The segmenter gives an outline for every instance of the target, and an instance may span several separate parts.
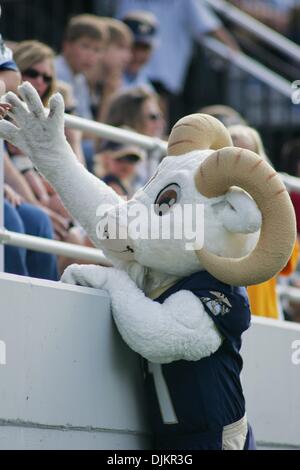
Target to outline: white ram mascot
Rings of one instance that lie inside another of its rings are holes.
[[[59,193],[67,209],[80,222],[95,245],[102,249],[115,268],[76,265],[68,268],[62,278],[63,282],[107,290],[111,298],[113,315],[120,333],[127,344],[144,358],[149,414],[153,427],[156,448],[177,450],[208,449],[254,449],[253,435],[246,416],[245,402],[240,381],[242,362],[240,355],[242,333],[250,326],[251,315],[245,287],[271,279],[284,268],[291,254],[296,238],[295,216],[290,199],[280,178],[270,166],[254,153],[233,147],[229,134],[220,121],[205,115],[193,115],[183,119],[173,129],[169,143],[169,153],[150,182],[127,203],[101,181],[87,172],[77,160],[66,140],[64,132],[64,104],[61,95],[52,96],[49,113],[45,110],[36,91],[26,82],[18,90],[27,106],[13,93],[6,94],[5,102],[12,106],[10,114],[16,125],[6,121],[0,122],[0,136],[22,150]],[[190,239],[138,237],[131,235],[131,216],[142,205],[146,210],[140,223],[146,225],[150,219],[161,227],[163,220],[169,216],[174,232],[177,225],[176,217],[186,205],[204,205],[204,247],[197,246],[192,250],[186,249]],[[112,221],[118,221],[124,234],[118,238],[111,231]],[[104,234],[99,240],[99,229],[102,225]],[[103,212],[98,210],[105,205],[110,208]]]

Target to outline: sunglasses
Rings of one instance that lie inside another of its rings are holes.
[[[130,154],[126,155],[117,159],[118,162],[130,163],[133,164],[137,163],[140,159],[139,156],[133,154]]]
[[[70,106],[65,108],[65,113],[68,114],[74,114],[76,111],[76,106]]]
[[[146,118],[147,119],[151,121],[158,121],[162,119],[162,114],[160,113],[150,113],[145,116]]]
[[[39,77],[43,78],[44,82],[49,85],[52,83],[53,79],[53,77],[43,73],[41,73],[34,69],[27,69],[27,70],[23,72],[23,75],[28,77],[31,78],[36,79]]]

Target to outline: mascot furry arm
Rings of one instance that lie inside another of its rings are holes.
[[[197,361],[213,354],[220,348],[223,338],[199,298],[192,293],[184,290],[174,294],[161,305],[148,298],[153,290],[161,287],[163,291],[180,280],[200,271],[206,271],[223,283],[234,286],[247,285],[264,282],[283,269],[290,256],[295,240],[295,220],[291,202],[280,179],[271,167],[252,152],[234,148],[226,129],[216,120],[207,116],[195,115],[180,121],[173,131],[169,143],[169,153],[173,157],[166,158],[149,184],[125,205],[116,194],[103,183],[86,171],[76,160],[64,134],[64,105],[61,95],[52,96],[48,117],[36,92],[29,84],[25,83],[18,89],[28,108],[12,93],[6,94],[6,102],[12,105],[11,116],[18,127],[8,122],[0,122],[0,136],[18,147],[31,158],[34,164],[59,193],[66,207],[83,226],[93,241],[119,269],[93,266],[72,266],[63,275],[63,281],[107,290],[111,295],[114,317],[121,334],[129,346],[148,360],[163,364],[180,360]],[[172,212],[179,206],[201,204],[205,206],[205,248],[187,252],[185,248],[187,240],[134,240],[127,226],[127,239],[116,240],[110,235],[109,220],[120,220],[139,204],[143,204],[160,222],[165,214],[156,208],[161,206]],[[100,239],[96,229],[105,217],[104,237]],[[109,209],[97,219],[98,205],[110,205]],[[256,247],[259,229],[260,237]]]
[[[4,139],[14,144],[30,157],[34,164],[59,192],[67,209],[71,212],[75,219],[79,220],[93,241],[99,244],[96,234],[96,212],[100,204],[114,205],[119,204],[121,200],[116,193],[91,174],[84,170],[83,166],[75,159],[73,151],[65,138],[64,127],[64,104],[62,96],[57,94],[52,97],[50,104],[50,112],[48,116],[35,89],[28,82],[19,87],[19,92],[27,106],[27,110],[19,98],[11,91],[0,100],[12,106],[11,116],[18,127],[6,121],[1,122],[1,134]]]

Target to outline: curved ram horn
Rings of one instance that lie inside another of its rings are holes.
[[[221,122],[215,118],[211,116],[203,114],[194,114],[181,119],[174,127],[169,138],[168,153],[169,156],[179,156],[197,150],[218,150],[233,145],[229,132]]]
[[[248,286],[262,283],[272,278],[284,269],[291,255],[296,239],[296,222],[294,208],[284,185],[279,176],[270,165],[252,151],[229,147],[214,153],[203,162],[197,172],[195,179],[198,191],[206,197],[211,198],[223,195],[233,186],[237,186],[248,192],[255,200],[262,214],[263,222],[259,241],[253,252],[244,258],[239,259],[223,258],[215,255],[204,249],[197,252],[201,264],[208,272],[221,281],[227,284],[237,286]]]

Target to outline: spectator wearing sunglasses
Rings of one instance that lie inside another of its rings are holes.
[[[29,81],[37,90],[45,106],[47,106],[49,98],[56,90],[56,84],[54,64],[54,51],[46,45],[37,41],[22,41],[16,48],[14,52],[14,59],[22,75],[23,81]]]
[[[165,130],[165,121],[160,107],[158,98],[156,94],[152,92],[146,87],[137,87],[125,91],[115,96],[111,101],[105,118],[105,122],[110,125],[117,127],[124,127],[129,128],[139,133],[156,138],[162,138]],[[138,176],[135,187],[137,189],[145,184],[155,171],[159,160],[166,155],[157,155],[155,150],[155,156],[153,152],[148,152],[146,160],[138,167]]]
[[[109,109],[105,118],[106,122],[111,125],[117,127],[127,127],[147,136],[160,138],[163,136],[164,128],[164,119],[159,104],[158,98],[156,94],[152,92],[146,87],[136,87],[122,92],[114,96],[110,103]]]

